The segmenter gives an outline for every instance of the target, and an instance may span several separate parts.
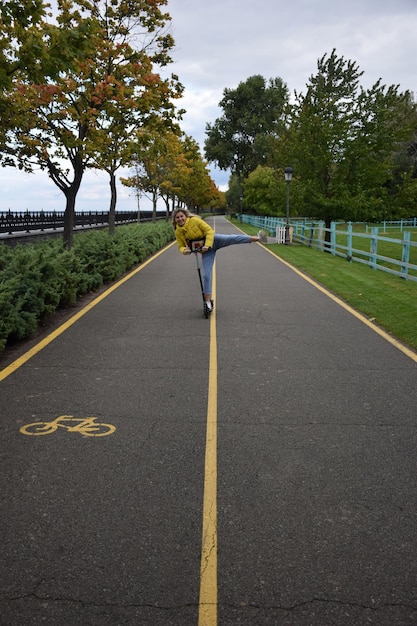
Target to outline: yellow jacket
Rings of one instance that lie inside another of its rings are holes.
[[[214,230],[204,221],[196,216],[191,216],[186,219],[184,226],[180,227],[176,224],[175,234],[178,247],[181,253],[183,253],[184,249],[188,247],[187,240],[196,240],[205,238],[205,246],[212,247],[214,238]]]

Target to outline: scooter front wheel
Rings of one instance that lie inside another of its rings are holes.
[[[214,302],[215,301],[211,300],[211,308],[209,308],[207,302],[204,302],[204,314],[207,319],[209,316],[212,312],[214,308]]]

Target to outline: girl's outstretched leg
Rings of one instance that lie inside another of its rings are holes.
[[[266,233],[263,231],[259,231],[257,235],[251,236],[244,234],[233,234],[229,235],[219,234],[215,234],[214,238],[213,247],[215,250],[232,245],[244,244],[249,243],[259,242],[266,243],[267,239]]]

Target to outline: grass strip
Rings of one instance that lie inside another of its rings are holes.
[[[350,263],[345,259],[299,244],[286,245],[268,244],[269,248],[279,257],[296,267],[338,296],[355,309],[368,317],[386,331],[413,349],[417,350],[417,284],[358,263]],[[248,234],[256,234],[257,228],[232,220],[232,222]]]

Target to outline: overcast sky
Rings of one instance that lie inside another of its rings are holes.
[[[380,78],[385,85],[400,85],[401,90],[411,90],[417,96],[417,0],[351,0],[345,3],[329,0],[265,0],[168,0],[167,11],[172,16],[171,29],[176,45],[172,55],[174,62],[168,69],[178,75],[185,88],[185,95],[177,105],[188,110],[182,123],[182,129],[203,147],[206,123],[212,123],[222,114],[218,106],[225,88],[234,89],[252,75],[259,74],[266,79],[280,77],[287,85],[290,93],[304,91],[309,78],[317,73],[317,60],[335,48],[338,56],[356,62],[363,74],[361,82],[364,87],[369,87]],[[7,168],[0,170],[1,210],[65,210],[65,198],[44,172],[28,175]],[[77,210],[107,210],[109,202],[109,189],[107,175],[90,172],[85,175],[77,200]],[[118,210],[136,210],[136,198],[118,184]],[[221,189],[227,186],[228,174],[212,169],[212,176]],[[150,205],[143,199],[142,208],[147,209]]]

